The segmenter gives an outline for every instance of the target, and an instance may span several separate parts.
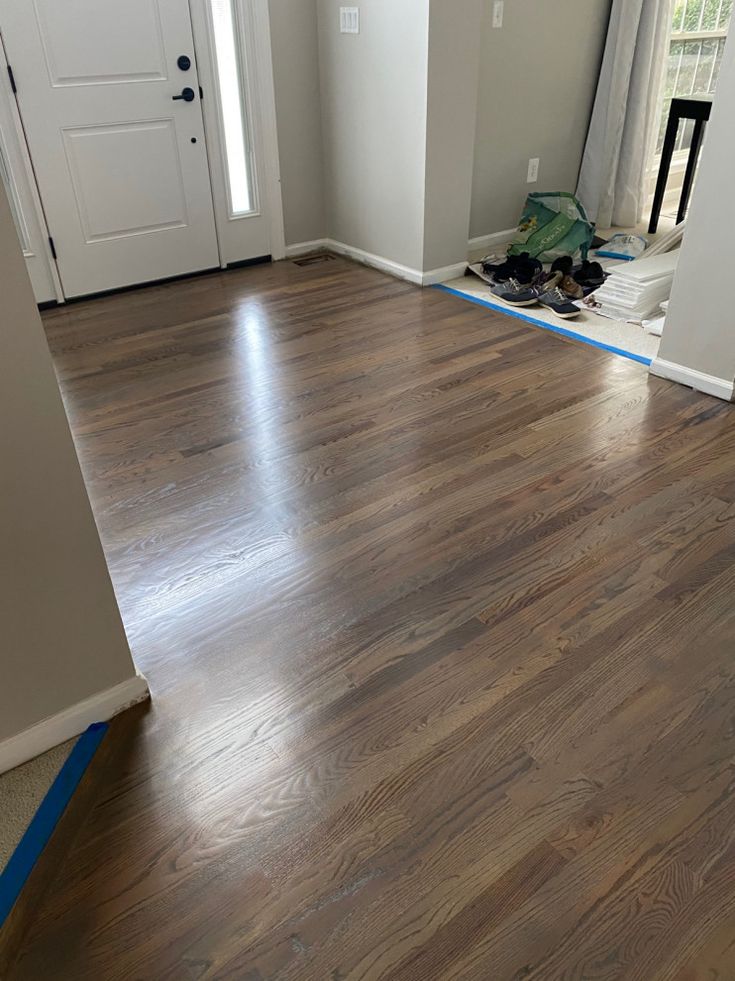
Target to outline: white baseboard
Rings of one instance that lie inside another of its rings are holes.
[[[463,275],[467,268],[467,260],[456,264],[422,273],[422,286],[428,286],[449,281]]]
[[[470,251],[482,250],[487,251],[499,245],[505,245],[511,242],[519,231],[515,227],[494,233],[469,239],[468,246]]]
[[[326,242],[326,247],[337,253],[374,268],[387,273],[397,278],[409,281],[417,285],[423,285],[423,273],[419,270],[414,269],[383,257],[329,238]]]
[[[323,250],[328,247],[328,240],[325,238],[313,240],[285,246],[285,254],[286,258],[294,258]]]
[[[650,372],[657,376],[689,386],[696,390],[730,402],[733,401],[733,397],[735,385],[732,381],[704,373],[694,369],[659,358],[655,358],[651,363]]]
[[[0,773],[5,772],[82,733],[91,723],[106,721],[129,707],[150,697],[147,681],[141,674],[94,695],[0,743]]]
[[[286,256],[292,258],[325,249],[347,257],[363,264],[387,273],[397,278],[422,286],[428,286],[455,278],[463,274],[468,264],[464,261],[425,272],[409,267],[386,258],[333,239],[325,238],[286,246]]]

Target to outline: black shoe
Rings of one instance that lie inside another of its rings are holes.
[[[585,287],[596,287],[600,286],[604,283],[605,279],[604,271],[598,262],[591,262],[585,259],[579,268],[573,273],[573,277],[580,286]]]
[[[511,255],[501,264],[483,263],[484,271],[492,275],[496,282],[506,282],[512,278],[521,283],[530,283],[541,273],[543,266],[539,261],[530,257],[529,253],[525,252],[518,255]]]
[[[573,260],[571,256],[561,256],[555,260],[552,264],[550,272],[552,273],[561,272],[565,276],[571,275],[573,267]]]

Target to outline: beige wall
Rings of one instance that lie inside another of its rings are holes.
[[[575,190],[599,72],[611,0],[506,0],[503,29],[492,29],[492,0],[484,0],[484,13],[470,231],[472,238],[515,227],[528,190]],[[533,157],[540,157],[539,183],[530,185],[526,183],[528,160]]]
[[[423,272],[440,269],[466,260],[473,171],[480,48],[480,34],[483,12],[483,0],[430,0],[427,120],[426,138]]]
[[[361,25],[359,35],[339,34],[339,0],[319,0],[319,42],[321,69],[322,122],[324,138],[327,235],[334,239],[417,270],[423,263],[424,182],[425,166],[428,32],[429,0],[362,0],[360,7]]]
[[[49,353],[4,191],[0,186],[0,471],[0,742],[86,698],[133,677],[135,673],[66,418]]]
[[[295,244],[324,237],[326,228],[324,196],[324,165],[321,118],[317,18],[317,0],[270,0],[269,5],[280,164],[286,243]]]
[[[731,191],[735,137],[732,121],[735,114],[735,35],[731,32],[726,45],[710,122],[707,126],[706,139],[687,218],[686,228],[657,360],[662,360],[732,383],[735,378],[735,314],[728,286],[732,272],[732,231],[735,209]]]

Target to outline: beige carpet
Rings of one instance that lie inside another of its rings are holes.
[[[540,326],[545,326],[579,335],[581,340],[616,349],[637,358],[653,359],[657,354],[661,338],[646,333],[642,327],[604,318],[590,311],[583,311],[574,319],[564,319],[539,306],[518,308],[510,306],[491,293],[490,287],[477,277],[462,277],[446,282],[444,286],[469,298],[488,302],[512,315],[538,322]]]
[[[0,873],[2,872],[31,821],[43,799],[70,753],[77,740],[73,739],[12,770],[0,775]]]

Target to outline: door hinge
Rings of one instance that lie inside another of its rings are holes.
[[[14,94],[17,94],[17,86],[15,80],[13,71],[11,66],[7,64],[7,70],[12,90]]]
[[[50,249],[52,256],[55,261],[57,258],[57,254],[53,237],[49,236],[48,240]]]
[[[200,101],[203,100],[204,96],[203,89],[201,85],[199,85],[199,91]]]

